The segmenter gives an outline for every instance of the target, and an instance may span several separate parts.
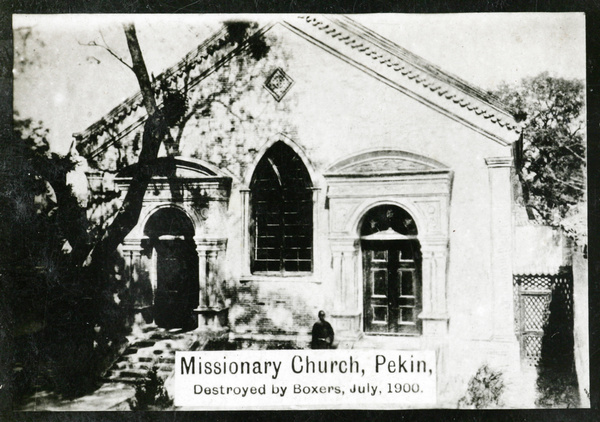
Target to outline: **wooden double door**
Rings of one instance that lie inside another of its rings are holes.
[[[419,244],[417,240],[394,240],[392,241],[362,241],[363,260],[364,300],[364,329],[366,333],[397,333],[418,334],[421,330],[421,325],[418,316],[421,311],[421,280]]]

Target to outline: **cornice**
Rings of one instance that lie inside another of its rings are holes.
[[[504,156],[502,157],[491,157],[485,158],[485,162],[489,169],[490,168],[511,167],[513,163],[513,158],[509,156],[508,157]]]

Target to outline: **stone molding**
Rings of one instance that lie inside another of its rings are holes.
[[[513,163],[513,157],[502,156],[500,157],[491,157],[485,158],[485,162],[488,167],[489,168],[493,168],[512,167]]]

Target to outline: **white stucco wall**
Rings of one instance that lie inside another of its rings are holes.
[[[281,27],[276,25],[269,34],[273,46],[271,56],[259,64],[265,77],[278,65],[294,80],[294,85],[281,102],[277,103],[262,86],[264,78],[258,77],[251,82],[255,85],[241,100],[246,110],[257,116],[255,123],[240,123],[246,148],[258,149],[279,132],[283,132],[304,150],[317,176],[314,184],[321,188],[318,205],[320,250],[315,250],[315,258],[320,261],[322,270],[318,275],[320,283],[310,285],[313,299],[319,306],[332,307],[330,276],[330,252],[326,241],[328,232],[325,203],[327,185],[320,175],[334,162],[367,149],[393,148],[429,157],[442,162],[454,172],[450,217],[450,254],[448,272],[448,299],[451,332],[458,337],[484,339],[489,337],[491,320],[490,251],[490,197],[488,169],[483,158],[510,155],[509,149],[396,90]],[[241,246],[237,240],[241,232],[239,214],[240,200],[235,189],[251,176],[243,171],[233,190],[229,206],[230,219],[227,258],[233,281],[240,276]],[[198,131],[190,130],[184,142],[188,147],[195,144],[202,150],[206,138],[198,136]],[[212,123],[204,123],[208,132]]]

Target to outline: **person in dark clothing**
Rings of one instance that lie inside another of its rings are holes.
[[[328,349],[332,348],[334,337],[334,331],[330,323],[325,320],[325,316],[326,316],[324,311],[319,311],[318,316],[319,320],[313,325],[312,332],[312,338],[311,349]]]

